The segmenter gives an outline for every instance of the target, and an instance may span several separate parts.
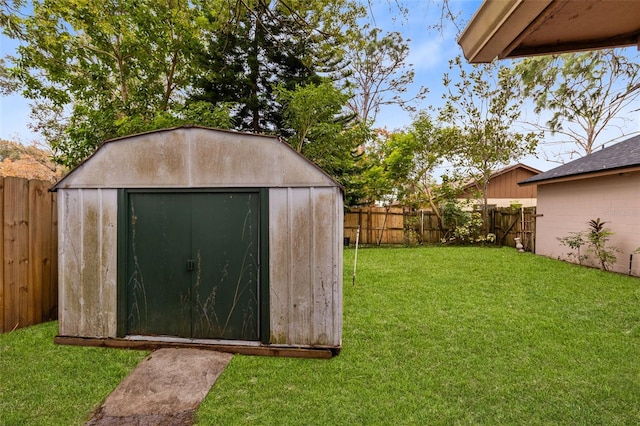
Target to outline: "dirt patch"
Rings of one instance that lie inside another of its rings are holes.
[[[87,424],[92,426],[115,425],[135,425],[139,426],[156,425],[191,425],[194,420],[194,413],[232,357],[232,354],[205,350],[179,348],[157,350],[144,359],[134,370],[109,396]]]

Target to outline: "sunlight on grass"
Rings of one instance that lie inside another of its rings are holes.
[[[507,249],[444,247],[405,249],[368,249],[359,251],[357,285],[345,279],[343,352],[330,361],[235,356],[198,411],[199,424],[499,424],[631,424],[640,422],[640,280],[580,267]],[[351,277],[353,250],[345,251],[345,277]]]
[[[81,425],[87,420],[89,415],[123,379],[147,353],[142,351],[120,350],[100,348],[91,348],[54,345],[53,340],[57,332],[57,322],[50,322],[0,335],[0,425]]]

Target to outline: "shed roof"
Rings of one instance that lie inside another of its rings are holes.
[[[558,181],[578,179],[622,172],[623,171],[640,170],[640,136],[636,136],[608,147],[602,149],[568,163],[534,176],[519,183],[521,185],[547,183],[554,181]]]
[[[287,144],[276,137],[196,126],[182,126],[143,133],[105,141],[94,153],[55,184],[52,191],[65,188],[185,188],[228,187],[318,187],[336,186],[342,188],[340,184],[316,165],[297,152]]]
[[[484,0],[458,40],[468,61],[472,63],[490,62],[497,58],[501,59],[546,54],[636,45],[640,34],[640,1],[618,0]]]

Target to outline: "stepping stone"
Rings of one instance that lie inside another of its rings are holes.
[[[142,361],[133,371],[106,399],[102,405],[87,424],[91,426],[116,425],[192,425],[197,408],[233,356],[232,354],[213,351],[187,348],[168,348],[155,351]]]

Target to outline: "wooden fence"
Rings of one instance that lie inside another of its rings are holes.
[[[10,177],[0,177],[0,232],[3,242],[0,246],[0,257],[2,261],[0,268],[0,333],[11,331],[23,327],[56,319],[58,302],[57,287],[57,210],[55,193],[49,192],[51,182]]]
[[[364,207],[362,208],[353,208],[345,214],[344,229],[345,243],[355,244],[357,228],[360,227],[359,242],[366,245],[431,244],[439,243],[444,236],[439,227],[437,216],[434,212],[427,210],[412,211],[398,207],[387,208],[383,207]],[[489,226],[489,232],[496,235],[496,244],[515,247],[515,238],[520,236],[526,251],[534,251],[535,245],[535,208],[513,209],[507,208],[490,209]]]

